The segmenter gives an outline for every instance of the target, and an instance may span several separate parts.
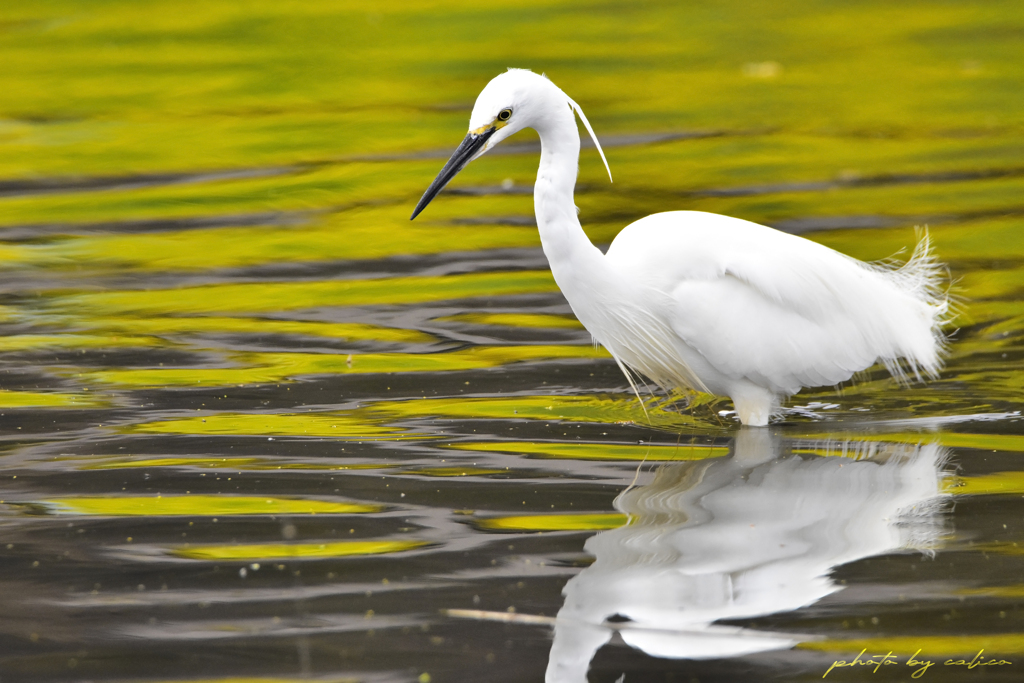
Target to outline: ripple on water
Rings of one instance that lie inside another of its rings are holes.
[[[758,10],[721,3],[532,11],[474,5],[436,7],[367,8],[341,3],[176,5],[112,2],[89,9],[38,2],[0,26],[5,115],[0,122],[0,457],[0,670],[7,681],[206,681],[541,681],[546,668],[559,682],[661,680],[820,679],[834,662],[891,650],[905,678],[910,655],[936,662],[926,680],[1019,680],[1024,662],[1022,630],[1024,301],[1021,141],[1013,104],[1019,100],[1017,4],[999,2],[982,12],[952,4],[805,6]],[[408,221],[411,207],[463,131],[471,97],[495,69],[477,64],[481,36],[497,27],[525,60],[559,69],[602,136],[617,181],[612,185],[586,139],[576,200],[592,240],[607,245],[625,223],[655,211],[688,209],[731,214],[801,234],[863,260],[900,258],[925,223],[950,275],[957,309],[945,371],[931,383],[900,386],[878,367],[845,386],[802,392],[769,430],[739,430],[726,400],[687,395],[634,397],[616,366],[578,324],[548,271],[535,229],[531,197],[538,144],[525,138],[480,161],[417,222]],[[981,653],[994,664],[981,671],[942,665]],[[828,678],[875,680],[867,669],[838,668]],[[735,59],[737,45],[767,52]]]

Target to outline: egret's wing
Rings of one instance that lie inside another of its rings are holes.
[[[728,260],[720,277],[680,281],[671,293],[674,309],[671,323],[675,332],[726,375],[746,378],[784,393],[793,393],[802,387],[839,384],[882,358],[893,368],[899,357],[928,360],[935,358],[934,313],[928,305],[896,287],[892,279],[833,252],[813,254],[818,260],[801,259],[799,253],[758,260],[745,253]]]
[[[728,272],[717,278],[681,282],[671,293],[673,308],[670,318],[672,327],[681,340],[699,352],[717,370],[728,377],[745,378],[779,393],[795,393],[800,387],[836,384],[847,379],[855,372],[871,365],[876,357],[853,321],[841,315],[808,316],[792,301],[774,299],[747,281]]]

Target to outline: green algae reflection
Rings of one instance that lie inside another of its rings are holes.
[[[444,478],[470,476],[482,476],[498,474],[508,474],[507,470],[490,468],[449,466],[451,467],[433,467],[419,468],[405,471],[403,474]]]
[[[488,226],[447,226],[443,232],[423,220],[410,224],[406,205],[330,215],[305,216],[307,225],[209,228],[152,234],[84,236],[70,236],[46,245],[12,245],[0,250],[5,267],[24,266],[65,267],[69,263],[87,263],[99,269],[129,268],[144,271],[168,270],[189,271],[249,266],[270,263],[292,263],[384,258],[396,255],[433,254],[449,250],[453,243],[466,250],[537,246],[540,238],[532,227]],[[147,217],[141,204],[147,194],[172,194],[167,189],[133,192],[129,201],[137,207],[119,206],[93,199],[68,219],[107,218],[114,216],[125,221]],[[251,199],[244,184],[232,183],[238,200],[231,202],[217,185],[173,190],[174,195],[187,197],[208,194],[225,208],[250,209],[244,202]],[[184,219],[193,208],[172,206],[163,207],[165,216],[181,215]],[[284,180],[276,180],[274,190],[289,185]],[[316,192],[315,200],[323,201],[323,192]],[[368,181],[374,175],[368,172],[361,180]],[[384,224],[389,238],[381,239]],[[230,222],[232,217],[227,214],[220,219]]]
[[[170,553],[179,558],[210,561],[247,561],[294,559],[315,559],[388,554],[421,548],[431,544],[425,541],[407,540],[368,540],[366,541],[340,541],[321,543],[277,543],[191,546],[174,548]]]
[[[258,496],[202,495],[174,495],[170,496],[69,497],[38,501],[28,504],[31,510],[56,515],[81,515],[123,517],[146,516],[208,516],[271,515],[361,514],[379,512],[385,508],[379,505],[349,503],[317,500],[273,498]]]
[[[573,317],[545,314],[505,313],[465,313],[438,318],[437,320],[442,321],[462,322],[481,325],[540,328],[559,328],[582,329],[582,324]]]
[[[952,477],[946,484],[945,488],[948,493],[959,495],[1015,495],[1024,494],[1024,472],[1014,471],[1007,471],[983,475],[962,477],[958,476]]]
[[[676,461],[695,460],[725,456],[728,452],[728,447],[724,446],[684,444],[671,445],[632,444],[628,445],[594,443],[550,442],[476,442],[464,444],[452,444],[449,448],[468,451],[513,453],[542,458],[555,459],[624,461]]]
[[[286,413],[214,413],[142,423],[122,428],[125,432],[154,434],[328,437],[347,439],[384,440],[430,437],[380,423],[387,421],[427,417],[441,417],[455,419],[521,419],[580,422],[623,423],[646,422],[643,410],[633,397],[581,396],[512,396],[499,398],[465,398],[425,399],[379,402],[350,411]],[[693,459],[724,454],[724,450],[711,446],[683,444],[679,446],[583,446],[516,444],[468,444],[466,448],[484,450],[520,451],[547,457],[579,457],[593,459],[643,460],[645,453],[653,459]],[[652,425],[668,427],[689,426],[700,423],[690,415],[652,408],[649,412]],[[513,347],[531,349],[539,347]]]
[[[298,462],[288,459],[281,459],[257,457],[169,457],[147,458],[117,457],[97,458],[93,457],[88,459],[87,463],[80,466],[81,470],[106,470],[163,468],[204,469],[228,471],[336,471],[396,468],[396,465],[383,463],[364,464],[339,464],[335,462]]]
[[[8,390],[0,390],[0,408],[95,408],[103,405],[104,401],[98,397],[87,394],[73,394],[57,392],[43,392]]]
[[[346,439],[384,440],[412,438],[412,434],[399,429],[376,425],[361,421],[352,413],[288,413],[284,414],[236,413],[219,413],[206,416],[164,420],[138,424],[125,428],[126,432],[138,433],[195,435],[272,436],[336,437]]]
[[[520,346],[481,346],[458,351],[435,353],[372,353],[362,354],[292,353],[238,353],[229,355],[230,362],[241,367],[212,368],[150,368],[102,370],[75,374],[105,384],[136,387],[187,386],[221,386],[277,383],[305,376],[334,374],[421,373],[484,369],[520,362],[573,358],[587,359],[611,357],[603,349],[590,346],[553,346],[524,345]]]
[[[673,405],[660,399],[648,400],[643,408],[633,395],[595,395],[573,396],[559,395],[523,396],[519,395],[489,398],[427,399],[408,401],[380,402],[368,407],[370,411],[393,418],[438,417],[457,419],[471,419],[532,420],[630,424],[636,423],[671,429],[699,426],[704,429],[721,429],[719,423],[705,414],[704,410],[678,412]],[[700,409],[718,400],[709,396],[699,396],[689,406]]]
[[[367,340],[388,342],[421,343],[434,341],[434,336],[414,330],[391,328],[359,323],[329,323],[325,322],[260,318],[202,316],[183,317],[160,316],[143,318],[96,318],[77,321],[94,329],[110,332],[129,330],[137,334],[142,333],[164,337],[171,335],[225,334],[289,335],[360,341]]]
[[[488,518],[474,521],[473,526],[486,531],[524,532],[535,531],[595,531],[619,528],[628,522],[628,515],[616,513],[581,513],[576,514],[524,515]]]
[[[440,417],[456,419],[520,419],[581,422],[630,423],[646,419],[635,398],[598,396],[510,396],[498,398],[423,398],[412,400],[380,401],[352,411],[313,413],[217,413],[141,423],[121,428],[128,433],[293,436],[375,440],[387,439],[426,438],[430,436],[380,424],[386,421],[415,418]],[[683,444],[679,446],[625,446],[592,446],[594,459],[642,460],[647,453],[654,459],[685,460],[723,454],[713,446]],[[558,457],[587,457],[583,449],[552,445],[510,444],[468,444],[469,449],[513,451]],[[692,425],[696,421],[690,416],[669,412],[649,411],[652,423],[659,426]],[[537,349],[529,346],[513,348]]]
[[[515,271],[474,273],[439,277],[415,276],[388,278],[315,281],[232,283],[166,289],[110,291],[69,294],[53,298],[48,304],[53,312],[92,317],[216,314],[221,313],[232,314],[291,310],[329,306],[406,305],[454,299],[551,292],[557,288],[549,271]]]
[[[112,334],[106,335],[68,334],[25,334],[23,335],[12,335],[0,337],[0,352],[13,352],[55,348],[70,349],[93,349],[143,347],[157,346],[162,344],[160,338],[137,336],[137,334],[123,335]]]

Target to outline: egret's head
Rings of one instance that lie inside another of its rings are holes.
[[[482,136],[486,140],[472,158],[477,158],[506,138],[527,127],[535,126],[544,119],[553,115],[552,108],[557,107],[562,115],[569,111],[569,98],[545,76],[521,69],[511,69],[491,80],[478,96],[470,118],[469,135]]]
[[[470,162],[482,155],[506,138],[527,127],[536,127],[548,117],[570,115],[576,109],[593,137],[593,132],[578,106],[545,76],[521,69],[511,69],[491,80],[477,98],[470,119],[469,132],[422,197],[412,215],[413,220],[445,186],[456,175]]]

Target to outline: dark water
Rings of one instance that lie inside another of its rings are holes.
[[[207,3],[187,13],[174,3],[54,3],[0,9],[0,91],[0,608],[0,681],[541,681],[744,681],[1016,681],[1024,678],[1024,429],[1021,418],[1024,266],[1020,43],[1024,18],[1016,4],[827,7],[808,2],[773,10],[750,5],[609,7],[354,6]],[[946,370],[932,383],[900,386],[875,367],[847,386],[800,393],[769,429],[740,429],[726,400],[648,400],[646,417],[611,358],[592,346],[551,279],[532,222],[531,183],[538,155],[530,139],[476,163],[413,224],[407,215],[463,131],[475,92],[509,63],[546,71],[584,107],[606,146],[617,183],[608,186],[594,151],[584,151],[577,201],[592,239],[603,245],[626,223],[655,210],[692,208],[736,215],[809,237],[862,259],[883,259],[908,247],[926,223],[959,301]]]

